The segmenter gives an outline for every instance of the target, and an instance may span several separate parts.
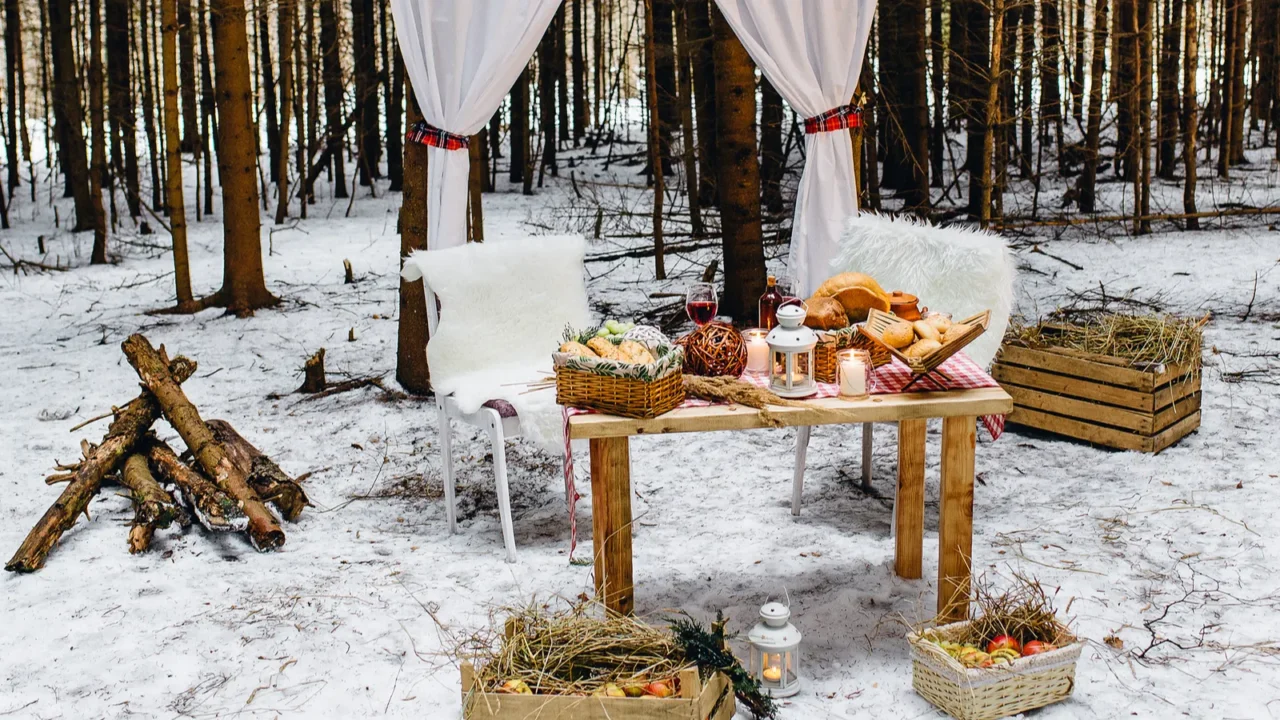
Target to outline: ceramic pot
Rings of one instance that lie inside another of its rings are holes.
[[[927,308],[920,308],[918,305],[918,298],[915,296],[900,290],[894,290],[889,296],[891,307],[891,312],[898,317],[907,321],[913,321],[920,320],[922,311],[927,311]]]

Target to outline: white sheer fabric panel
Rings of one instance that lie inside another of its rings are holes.
[[[492,116],[533,53],[560,4],[560,0],[391,0],[398,41],[417,101],[427,123],[457,135],[471,135],[479,131]],[[469,158],[466,150],[447,150],[429,146],[428,223],[429,249],[436,250],[465,244]]]
[[[876,7],[876,0],[716,0],[719,8],[758,67],[790,105],[804,117],[811,117],[849,103],[857,84]],[[830,274],[829,264],[838,251],[838,241],[846,219],[858,212],[851,143],[847,130],[807,135],[806,161],[796,199],[788,266],[797,286],[792,290],[806,297]]]

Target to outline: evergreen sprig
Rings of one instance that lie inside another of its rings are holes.
[[[755,718],[776,718],[777,708],[773,699],[762,692],[759,681],[752,677],[728,648],[727,641],[733,637],[725,632],[726,620],[718,610],[716,621],[712,623],[709,629],[686,613],[681,613],[682,617],[673,618],[670,623],[671,630],[684,650],[687,660],[696,664],[704,681],[716,672],[722,672],[730,679],[734,693],[740,702],[745,705]],[[710,715],[715,716],[715,710]]]

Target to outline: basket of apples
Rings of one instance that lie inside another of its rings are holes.
[[[1074,690],[1076,665],[1084,645],[1059,618],[1039,584],[1021,578],[1019,588],[995,597],[979,589],[973,620],[919,629],[908,634],[913,664],[913,688],[922,696],[953,717],[962,720],[995,720],[1065,700]]]

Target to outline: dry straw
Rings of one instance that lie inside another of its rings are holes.
[[[1120,358],[1136,363],[1184,365],[1199,369],[1201,359],[1202,327],[1210,320],[1208,315],[1199,320],[1167,315],[1141,315],[1106,313],[1092,313],[1084,317],[1073,316],[1073,320],[1044,320],[1034,324],[1011,323],[1005,338],[1007,343],[1035,349],[1057,347]]]

